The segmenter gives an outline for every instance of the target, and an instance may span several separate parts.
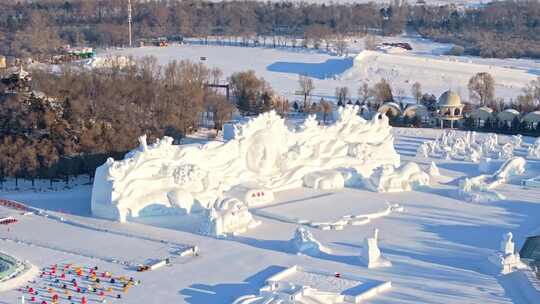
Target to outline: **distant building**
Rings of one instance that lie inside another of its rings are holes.
[[[394,102],[387,102],[385,103],[379,107],[378,112],[382,114],[384,114],[389,117],[397,117],[401,116],[402,113],[400,105]]]
[[[497,114],[497,118],[499,122],[499,125],[506,125],[507,127],[511,127],[514,120],[518,117],[519,120],[520,114],[517,110],[513,109],[507,109]]]
[[[534,128],[533,129],[537,128],[537,127],[540,122],[540,111],[533,111],[523,116],[522,121],[523,122],[530,128]]]
[[[441,129],[445,126],[445,122],[449,123],[452,129],[456,123],[463,119],[463,109],[464,105],[461,101],[460,96],[456,93],[450,90],[448,90],[441,95],[438,100],[437,105],[437,114],[436,116],[439,121]]]
[[[2,55],[0,55],[0,69],[4,69],[8,66],[7,65],[6,57]]]
[[[470,115],[470,116],[475,122],[477,127],[484,127],[487,121],[493,119],[494,119],[494,113],[493,109],[490,108],[485,106],[483,106],[473,110]]]
[[[410,120],[417,118],[423,123],[428,123],[429,121],[430,115],[428,110],[424,105],[418,104],[409,104],[405,109],[403,113],[403,116],[408,118]]]

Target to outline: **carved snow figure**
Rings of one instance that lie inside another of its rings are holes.
[[[378,247],[378,229],[374,229],[374,237],[366,237],[363,242],[362,252],[361,256],[361,260],[365,263],[368,268],[383,267],[388,267],[393,264],[388,260],[382,256],[381,252]]]
[[[378,192],[395,192],[410,191],[416,188],[429,185],[430,181],[429,175],[421,170],[421,168],[415,163],[410,162],[397,169],[388,165],[377,168],[370,178],[365,180],[365,184],[368,189]]]
[[[462,179],[459,184],[459,194],[468,201],[475,202],[490,202],[504,199],[504,196],[494,190],[496,187],[509,182],[512,177],[522,175],[525,171],[526,160],[521,157],[514,157],[504,162],[498,170],[493,175],[480,175],[475,177]]]
[[[528,149],[527,158],[532,159],[540,159],[540,138],[538,138],[535,142],[535,143],[531,145]]]
[[[504,234],[502,240],[500,244],[500,250],[494,253],[488,257],[488,260],[496,266],[501,274],[507,274],[512,272],[517,269],[526,269],[527,265],[520,261],[520,257],[518,252],[515,252],[515,245],[513,241],[513,236],[511,232],[507,232],[509,233]]]
[[[428,170],[428,174],[432,177],[436,177],[441,175],[439,169],[433,161],[432,161]]]
[[[315,189],[330,190],[336,189],[340,189],[344,187],[345,181],[343,175],[339,171],[333,170],[327,170],[325,171],[320,171],[311,173],[304,176],[303,181],[304,186]]]
[[[429,145],[426,143],[424,143],[420,145],[417,151],[417,156],[420,157],[426,158],[429,157],[430,149],[429,150]]]
[[[228,198],[230,199],[217,200],[215,204],[208,211],[206,224],[203,227],[202,233],[214,236],[222,237],[230,234],[234,235],[234,234],[243,232],[250,228],[254,228],[260,224],[260,222],[254,220],[246,205],[242,202],[233,198]]]
[[[325,247],[318,241],[315,238],[311,232],[303,227],[298,227],[295,231],[293,238],[290,241],[294,251],[300,254],[313,255],[317,255],[321,253],[331,253],[330,249]]]

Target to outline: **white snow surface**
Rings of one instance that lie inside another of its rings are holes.
[[[160,64],[165,64],[173,60],[187,59],[222,69],[225,78],[236,72],[254,70],[257,75],[264,78],[278,94],[285,96],[291,100],[302,100],[295,92],[298,88],[298,75],[307,75],[313,79],[315,87],[312,99],[317,102],[321,97],[333,100],[335,95],[335,88],[344,86],[348,87],[354,99],[357,95],[357,89],[363,81],[372,85],[385,78],[390,82],[396,96],[402,93],[412,101],[411,86],[417,81],[421,83],[423,92],[433,93],[438,96],[449,89],[455,91],[465,100],[469,98],[467,85],[469,78],[478,72],[487,72],[492,74],[495,79],[496,96],[508,99],[516,97],[527,83],[540,75],[540,64],[537,60],[527,59],[489,59],[467,56],[449,56],[443,55],[453,45],[434,42],[414,35],[401,35],[394,37],[379,37],[382,42],[406,42],[411,44],[414,50],[397,54],[372,51],[364,51],[364,38],[349,38],[350,55],[347,57],[337,56],[330,51],[296,48],[245,47],[216,45],[211,37],[209,45],[190,44],[182,45],[172,45],[166,48],[150,47],[105,50],[98,53],[100,57],[120,55],[138,58],[145,56],[155,56]],[[201,61],[202,56],[207,60]]]
[[[539,302],[526,300],[522,287],[513,280],[523,272],[517,271],[506,276],[496,276],[487,257],[500,248],[500,235],[509,231],[513,232],[516,251],[520,248],[529,234],[540,226],[540,188],[525,189],[514,183],[500,184],[496,190],[506,198],[483,205],[466,202],[456,195],[457,180],[481,174],[476,164],[466,161],[433,157],[417,157],[416,152],[421,143],[440,137],[441,130],[394,128],[395,148],[404,162],[413,161],[426,168],[434,161],[440,171],[450,182],[433,182],[430,188],[398,193],[379,193],[361,189],[328,190],[300,188],[276,192],[271,211],[277,215],[321,221],[340,218],[347,215],[375,213],[386,208],[388,201],[404,206],[404,212],[390,214],[363,225],[352,225],[341,231],[312,229],[312,233],[317,240],[332,250],[331,254],[318,256],[298,255],[290,250],[290,239],[299,225],[255,214],[254,219],[263,223],[241,235],[218,239],[176,228],[116,222],[91,217],[91,185],[85,185],[86,177],[64,189],[59,182],[54,183],[56,190],[47,190],[48,181],[38,181],[38,190],[33,190],[29,181],[19,180],[19,190],[14,190],[14,180],[9,180],[0,191],[0,197],[18,200],[36,208],[47,209],[48,217],[34,215],[24,216],[16,211],[0,207],[0,215],[17,217],[19,222],[8,227],[0,226],[0,247],[2,251],[40,267],[69,262],[81,265],[96,265],[116,273],[124,273],[142,280],[142,284],[123,296],[122,303],[152,303],[227,304],[244,295],[257,294],[267,278],[293,265],[328,271],[353,274],[366,280],[392,281],[392,289],[369,300],[373,304],[394,303],[514,303],[523,304]],[[171,265],[154,272],[138,273],[112,260],[137,262],[169,256],[185,245],[198,245],[199,257],[176,258]],[[382,230],[378,247],[392,263],[393,267],[367,269],[359,259],[363,238],[372,236],[374,227]],[[0,292],[0,303],[19,303],[19,291]],[[525,176],[540,176],[540,162],[528,159]],[[515,151],[516,156],[525,156],[534,139],[524,136],[523,147]],[[498,136],[502,140],[510,140],[508,136]]]

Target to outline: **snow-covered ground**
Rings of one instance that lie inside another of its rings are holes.
[[[403,35],[396,37],[386,37],[381,40],[388,42],[406,42],[412,45],[414,51],[402,53],[376,53],[364,54],[356,58],[364,48],[364,40],[350,38],[350,57],[335,56],[322,50],[283,48],[245,47],[195,44],[173,45],[165,48],[147,47],[117,50],[99,51],[98,56],[122,55],[138,57],[150,55],[157,57],[158,61],[163,64],[173,60],[187,59],[221,69],[226,77],[235,72],[248,70],[252,70],[269,82],[277,92],[291,99],[300,99],[295,93],[298,89],[298,75],[307,75],[313,78],[315,86],[313,97],[317,101],[320,97],[334,98],[335,87],[347,86],[353,98],[357,97],[357,91],[363,81],[373,84],[384,78],[388,80],[394,89],[394,95],[404,94],[410,98],[412,84],[417,81],[421,83],[423,91],[439,96],[444,91],[452,89],[460,94],[466,101],[469,97],[467,86],[469,78],[477,72],[489,72],[494,76],[496,83],[496,95],[507,99],[516,97],[524,85],[540,75],[540,61],[527,59],[488,59],[466,56],[457,57],[442,55],[452,47],[448,44],[437,43],[414,35]],[[201,56],[207,59],[201,62]]]
[[[433,160],[445,179],[438,179],[431,188],[399,193],[378,193],[362,189],[321,190],[304,188],[277,192],[275,203],[262,209],[270,214],[314,221],[333,221],[343,216],[378,212],[388,207],[387,203],[396,203],[403,207],[403,212],[393,212],[363,225],[351,225],[342,230],[325,230],[309,228],[315,239],[330,250],[317,255],[298,255],[291,248],[290,241],[298,225],[253,211],[254,217],[263,224],[240,235],[219,239],[185,231],[148,226],[136,223],[119,223],[92,218],[89,211],[91,186],[80,182],[71,189],[41,192],[32,191],[24,183],[24,190],[0,192],[0,197],[14,199],[48,211],[49,216],[31,215],[23,216],[13,210],[0,207],[0,215],[17,217],[19,223],[0,227],[0,247],[2,251],[40,267],[70,262],[77,264],[93,265],[142,280],[142,284],[125,294],[121,303],[230,303],[240,296],[257,293],[269,277],[293,265],[353,275],[364,280],[392,281],[391,289],[371,299],[369,303],[527,303],[510,276],[497,276],[486,258],[498,249],[501,235],[509,231],[513,233],[517,248],[521,247],[526,237],[540,225],[540,188],[523,189],[514,181],[496,188],[506,199],[488,203],[470,203],[459,199],[458,179],[480,175],[478,165],[470,162],[415,156],[420,144],[440,136],[440,129],[396,129],[392,131],[396,137],[395,146],[403,161],[414,161],[427,170]],[[375,228],[380,230],[378,246],[386,258],[392,262],[392,267],[369,269],[360,260],[363,238],[372,236]],[[173,257],[171,265],[150,272],[136,273],[130,265],[164,257]],[[199,257],[177,257],[178,250],[195,244],[200,250]],[[0,293],[0,304],[16,303],[20,293],[14,290]],[[528,160],[526,176],[540,175],[540,162]],[[533,142],[533,138],[524,138],[525,147]]]

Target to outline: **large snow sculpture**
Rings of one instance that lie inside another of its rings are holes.
[[[319,126],[314,116],[310,117],[296,130],[288,130],[283,119],[274,112],[264,113],[246,123],[235,126],[235,137],[227,142],[210,142],[204,145],[172,145],[172,138],[166,137],[151,145],[147,145],[145,136],[140,138],[140,147],[126,154],[124,160],[116,161],[110,159],[96,170],[91,203],[92,213],[96,216],[123,222],[139,216],[141,211],[156,205],[166,208],[178,209],[186,213],[207,213],[218,198],[236,197],[248,204],[240,195],[228,195],[231,189],[242,189],[243,185],[249,184],[246,191],[255,190],[255,194],[267,193],[300,187],[307,181],[315,180],[318,187],[339,187],[341,183],[329,182],[327,178],[311,178],[322,172],[333,170],[350,170],[349,178],[354,176],[369,177],[375,168],[384,165],[399,166],[400,159],[393,146],[393,138],[387,117],[377,115],[369,122],[357,115],[358,108],[350,106],[339,110],[340,118],[331,126]],[[273,196],[265,196],[265,202]]]
[[[293,238],[290,241],[294,251],[298,253],[310,255],[317,255],[323,253],[331,253],[330,249],[323,246],[320,242],[316,240],[312,233],[308,230],[302,227],[298,227],[295,231]]]
[[[410,191],[419,187],[430,185],[430,176],[421,169],[416,163],[410,162],[399,168],[395,169],[393,166],[387,165],[377,168],[370,178],[365,180],[366,187],[377,192],[395,192]]]
[[[373,237],[366,237],[363,242],[362,252],[361,259],[365,264],[368,268],[383,267],[388,267],[393,264],[382,255],[380,250],[378,247],[378,229],[375,229]]]
[[[459,186],[459,194],[468,201],[475,202],[487,202],[501,200],[505,197],[493,190],[497,187],[509,182],[512,177],[522,175],[525,171],[526,160],[521,157],[513,157],[503,163],[499,169],[493,175],[481,175],[474,177],[461,180]]]
[[[526,269],[527,265],[520,261],[520,257],[518,252],[515,252],[515,246],[513,240],[513,236],[511,232],[507,232],[509,233],[504,234],[502,240],[500,244],[500,250],[494,253],[488,257],[488,260],[496,266],[498,267],[498,271],[502,274],[507,274],[517,269]]]

